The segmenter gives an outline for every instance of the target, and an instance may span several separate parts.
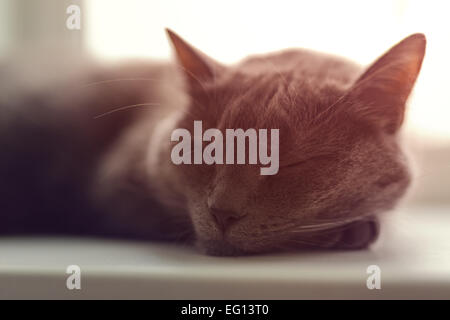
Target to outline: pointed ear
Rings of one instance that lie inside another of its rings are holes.
[[[425,53],[426,39],[423,34],[415,34],[408,37],[393,47],[368,68],[360,77],[349,91],[348,96],[357,108],[354,112],[360,117],[366,119],[379,125],[389,133],[395,133],[400,127],[403,121],[406,101],[412,89],[420,70]]]
[[[198,85],[213,80],[216,74],[222,67],[221,65],[200,51],[189,44],[174,32],[169,29],[165,29],[175,50],[178,61],[184,70],[187,77],[191,85]]]

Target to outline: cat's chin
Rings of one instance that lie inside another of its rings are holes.
[[[369,248],[378,238],[380,227],[379,220],[375,217],[370,217],[369,219],[352,223],[335,233],[326,234],[322,239],[314,239],[314,244],[307,245],[308,241],[303,244],[300,242],[293,246],[288,243],[280,244],[278,250],[289,252],[293,252],[315,250],[361,250]],[[259,246],[249,247],[247,242],[247,247],[244,249],[231,244],[225,240],[197,240],[196,244],[199,249],[207,255],[216,256],[239,256],[259,254],[270,253],[274,251],[269,246],[263,247]]]

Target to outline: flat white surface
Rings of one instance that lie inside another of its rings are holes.
[[[424,207],[404,210],[394,213],[395,218],[388,219],[384,237],[370,250],[341,252],[319,251],[232,258],[204,256],[193,248],[163,244],[126,242],[109,240],[53,238],[0,238],[0,298],[106,298],[171,299],[285,299],[333,298],[344,299],[450,298],[450,208]],[[70,265],[78,265],[81,269],[81,290],[67,290],[66,285],[66,268]],[[381,290],[369,290],[365,284],[368,276],[366,272],[368,265],[378,265],[381,270]]]

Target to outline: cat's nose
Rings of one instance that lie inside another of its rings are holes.
[[[227,230],[230,226],[240,219],[243,216],[232,210],[225,210],[213,207],[210,207],[210,212],[219,228],[223,231]]]

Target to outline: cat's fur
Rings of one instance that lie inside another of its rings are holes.
[[[0,128],[1,212],[0,232],[9,234],[21,232],[69,232],[167,240],[194,240],[206,253],[220,255],[253,253],[309,247],[332,248],[365,248],[376,239],[378,232],[377,215],[393,207],[406,190],[410,180],[408,168],[396,137],[403,119],[406,102],[420,69],[425,49],[425,37],[418,33],[399,43],[367,69],[340,58],[305,50],[292,50],[252,57],[232,66],[223,66],[192,47],[175,34],[168,31],[175,48],[180,68],[170,65],[148,66],[144,64],[83,73],[52,87],[52,94],[37,90],[12,96],[10,88],[2,92]],[[204,128],[280,129],[280,169],[276,176],[261,176],[257,165],[174,165],[170,159],[170,134],[176,127],[193,130],[193,120],[202,120]]]

